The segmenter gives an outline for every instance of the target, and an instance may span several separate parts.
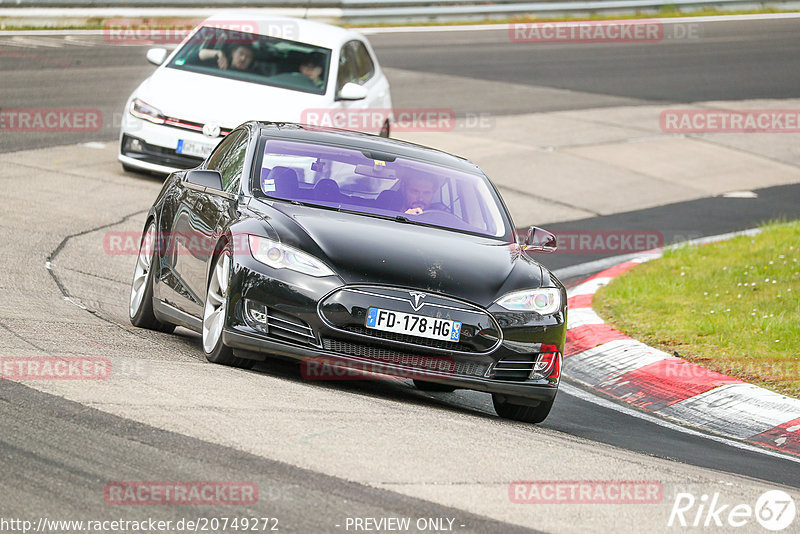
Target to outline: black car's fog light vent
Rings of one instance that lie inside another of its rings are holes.
[[[336,339],[323,338],[323,348],[334,353],[343,354],[391,364],[411,369],[424,370],[464,376],[483,376],[489,366],[483,364],[467,361],[460,361],[456,358],[428,355],[413,354]]]
[[[501,380],[523,381],[530,379],[540,379],[549,377],[558,361],[559,355],[556,345],[543,345],[538,354],[523,355],[517,355],[502,359],[491,366],[486,373],[485,377]]]
[[[283,313],[250,300],[245,299],[244,304],[246,322],[251,327],[268,335],[281,338],[300,343],[312,345],[317,345],[317,340],[311,327],[304,321],[294,316]]]
[[[245,321],[250,327],[264,333],[268,333],[267,307],[254,301],[245,299],[244,301]]]

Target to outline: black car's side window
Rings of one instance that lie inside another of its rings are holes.
[[[238,189],[243,171],[243,165],[249,138],[247,130],[240,130],[231,133],[216,150],[209,160],[206,168],[210,170],[217,170],[221,172],[223,188],[226,192],[235,193]]]

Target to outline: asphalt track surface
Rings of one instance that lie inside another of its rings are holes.
[[[662,42],[628,43],[539,43],[511,42],[508,30],[376,34],[369,37],[384,67],[388,69],[396,108],[423,107],[447,107],[459,114],[486,113],[497,115],[667,102],[682,103],[701,101],[796,97],[800,81],[800,18],[735,22],[666,24]],[[110,44],[99,36],[48,37],[0,36],[0,63],[3,75],[0,87],[0,108],[50,107],[95,108],[103,112],[104,122],[102,132],[70,134],[26,133],[0,137],[0,152],[117,137],[122,107],[130,93],[153,69],[142,57],[147,47]],[[526,98],[511,98],[501,93],[475,95],[474,81],[528,86],[535,88]],[[435,86],[423,82],[408,73],[450,75]],[[566,96],[560,91],[545,91],[540,88],[572,91]],[[680,26],[687,38],[676,38]]]
[[[797,97],[800,84],[800,21],[766,21],[743,24],[700,24],[702,40],[669,40],[658,44],[574,45],[540,45],[511,43],[504,31],[371,35],[371,39],[385,67],[414,72],[444,73],[457,77],[465,86],[448,91],[448,104],[460,113],[479,112],[503,114],[653,102]],[[291,532],[330,530],[332,516],[456,516],[473,531],[513,532],[517,527],[392,492],[317,473],[120,418],[16,384],[4,383],[0,393],[1,449],[3,453],[2,512],[5,516],[67,515],[75,510],[92,511],[98,482],[111,479],[148,480],[256,480],[265,496],[251,512],[292,518]],[[62,38],[43,38],[39,47],[2,46],[7,37],[0,37],[0,105],[7,108],[50,107],[97,107],[107,117],[102,131],[94,134],[40,134],[0,135],[0,151],[6,152],[93,140],[110,141],[117,135],[114,119],[129,93],[152,69],[142,60],[143,48],[112,46],[87,37],[91,45],[46,46]],[[800,488],[799,464],[660,426],[563,391],[543,429],[682,463]],[[557,230],[591,227],[597,229],[654,228],[669,237],[709,235],[748,228],[775,217],[800,218],[800,185],[761,189],[757,199],[711,198],[550,226]],[[470,78],[575,90],[575,100],[510,102],[499,94],[476,103],[468,90]],[[491,410],[475,405],[469,396],[438,396],[423,400],[400,385],[334,385],[367,397],[401,399],[410,403],[490,417]],[[392,82],[396,106],[440,106],[444,88],[420,87],[409,77]],[[585,255],[555,255],[545,263],[554,269],[598,258]],[[261,370],[288,380],[298,380],[296,369],[277,363]],[[163,518],[187,516],[188,510],[163,509]],[[104,511],[95,517],[119,515],[119,510]],[[215,515],[205,508],[202,515]]]

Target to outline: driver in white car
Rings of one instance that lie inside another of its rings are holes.
[[[216,58],[218,67],[223,70],[227,70],[230,68],[234,70],[245,71],[249,71],[253,65],[254,61],[255,53],[253,48],[246,44],[241,44],[232,50],[230,61],[222,49],[201,49],[198,54],[198,58],[202,61],[207,61]]]

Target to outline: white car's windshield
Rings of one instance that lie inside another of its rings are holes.
[[[308,93],[325,94],[329,73],[331,50],[309,44],[239,31],[204,26],[192,35],[168,65],[168,67],[259,84],[269,85]]]
[[[508,237],[510,230],[504,209],[484,176],[386,153],[373,153],[346,148],[270,138],[266,143],[260,164],[260,191],[270,197],[375,215],[392,217],[413,222],[494,237]]]

